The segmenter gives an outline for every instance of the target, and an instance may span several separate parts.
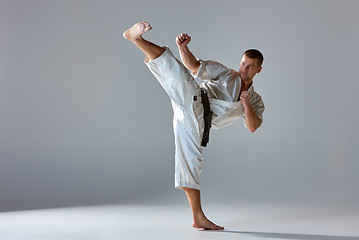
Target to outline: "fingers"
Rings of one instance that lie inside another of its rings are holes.
[[[246,91],[242,91],[240,97],[241,100],[249,99],[250,95],[250,93]]]
[[[183,33],[181,34],[176,37],[176,41],[179,42],[183,42],[192,40],[191,39],[190,35],[189,37],[188,34],[184,33]]]
[[[246,91],[242,91],[241,96],[242,98],[242,96],[245,97],[249,97],[250,93]]]

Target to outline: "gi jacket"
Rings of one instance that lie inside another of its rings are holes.
[[[241,80],[238,72],[232,69],[230,69],[220,63],[213,61],[204,61],[199,59],[201,64],[198,70],[197,74],[193,74],[197,81],[202,81],[199,86],[206,90],[208,94],[211,110],[213,112],[212,127],[217,129],[229,125],[236,119],[240,117],[244,118],[245,114],[244,107],[241,100],[237,101],[239,99],[241,87]],[[254,111],[259,118],[263,119],[264,104],[260,95],[254,91],[254,87],[252,86],[247,90],[250,94],[250,101]]]

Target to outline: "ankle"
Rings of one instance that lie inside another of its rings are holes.
[[[135,43],[143,42],[145,40],[142,38],[142,34],[141,36],[136,37],[132,39],[132,42]]]
[[[198,214],[194,214],[193,217],[194,221],[198,221],[207,219],[207,217],[202,213],[196,213]]]

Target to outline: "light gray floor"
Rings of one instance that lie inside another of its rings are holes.
[[[162,206],[150,205],[114,205],[110,206],[96,206],[50,209],[0,213],[0,240],[37,240],[94,239],[126,240],[167,239],[172,240],[181,239],[202,240],[261,239],[302,239],[315,240],[319,239],[346,240],[359,239],[359,209],[351,207],[323,207],[245,206],[206,206],[206,215],[215,222],[225,227],[225,231],[204,231],[191,228],[191,216],[190,209],[185,205]]]

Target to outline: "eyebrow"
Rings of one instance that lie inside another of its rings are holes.
[[[256,66],[253,64],[248,64],[250,65],[246,65],[249,66]],[[246,64],[243,62],[241,62],[241,64]]]

